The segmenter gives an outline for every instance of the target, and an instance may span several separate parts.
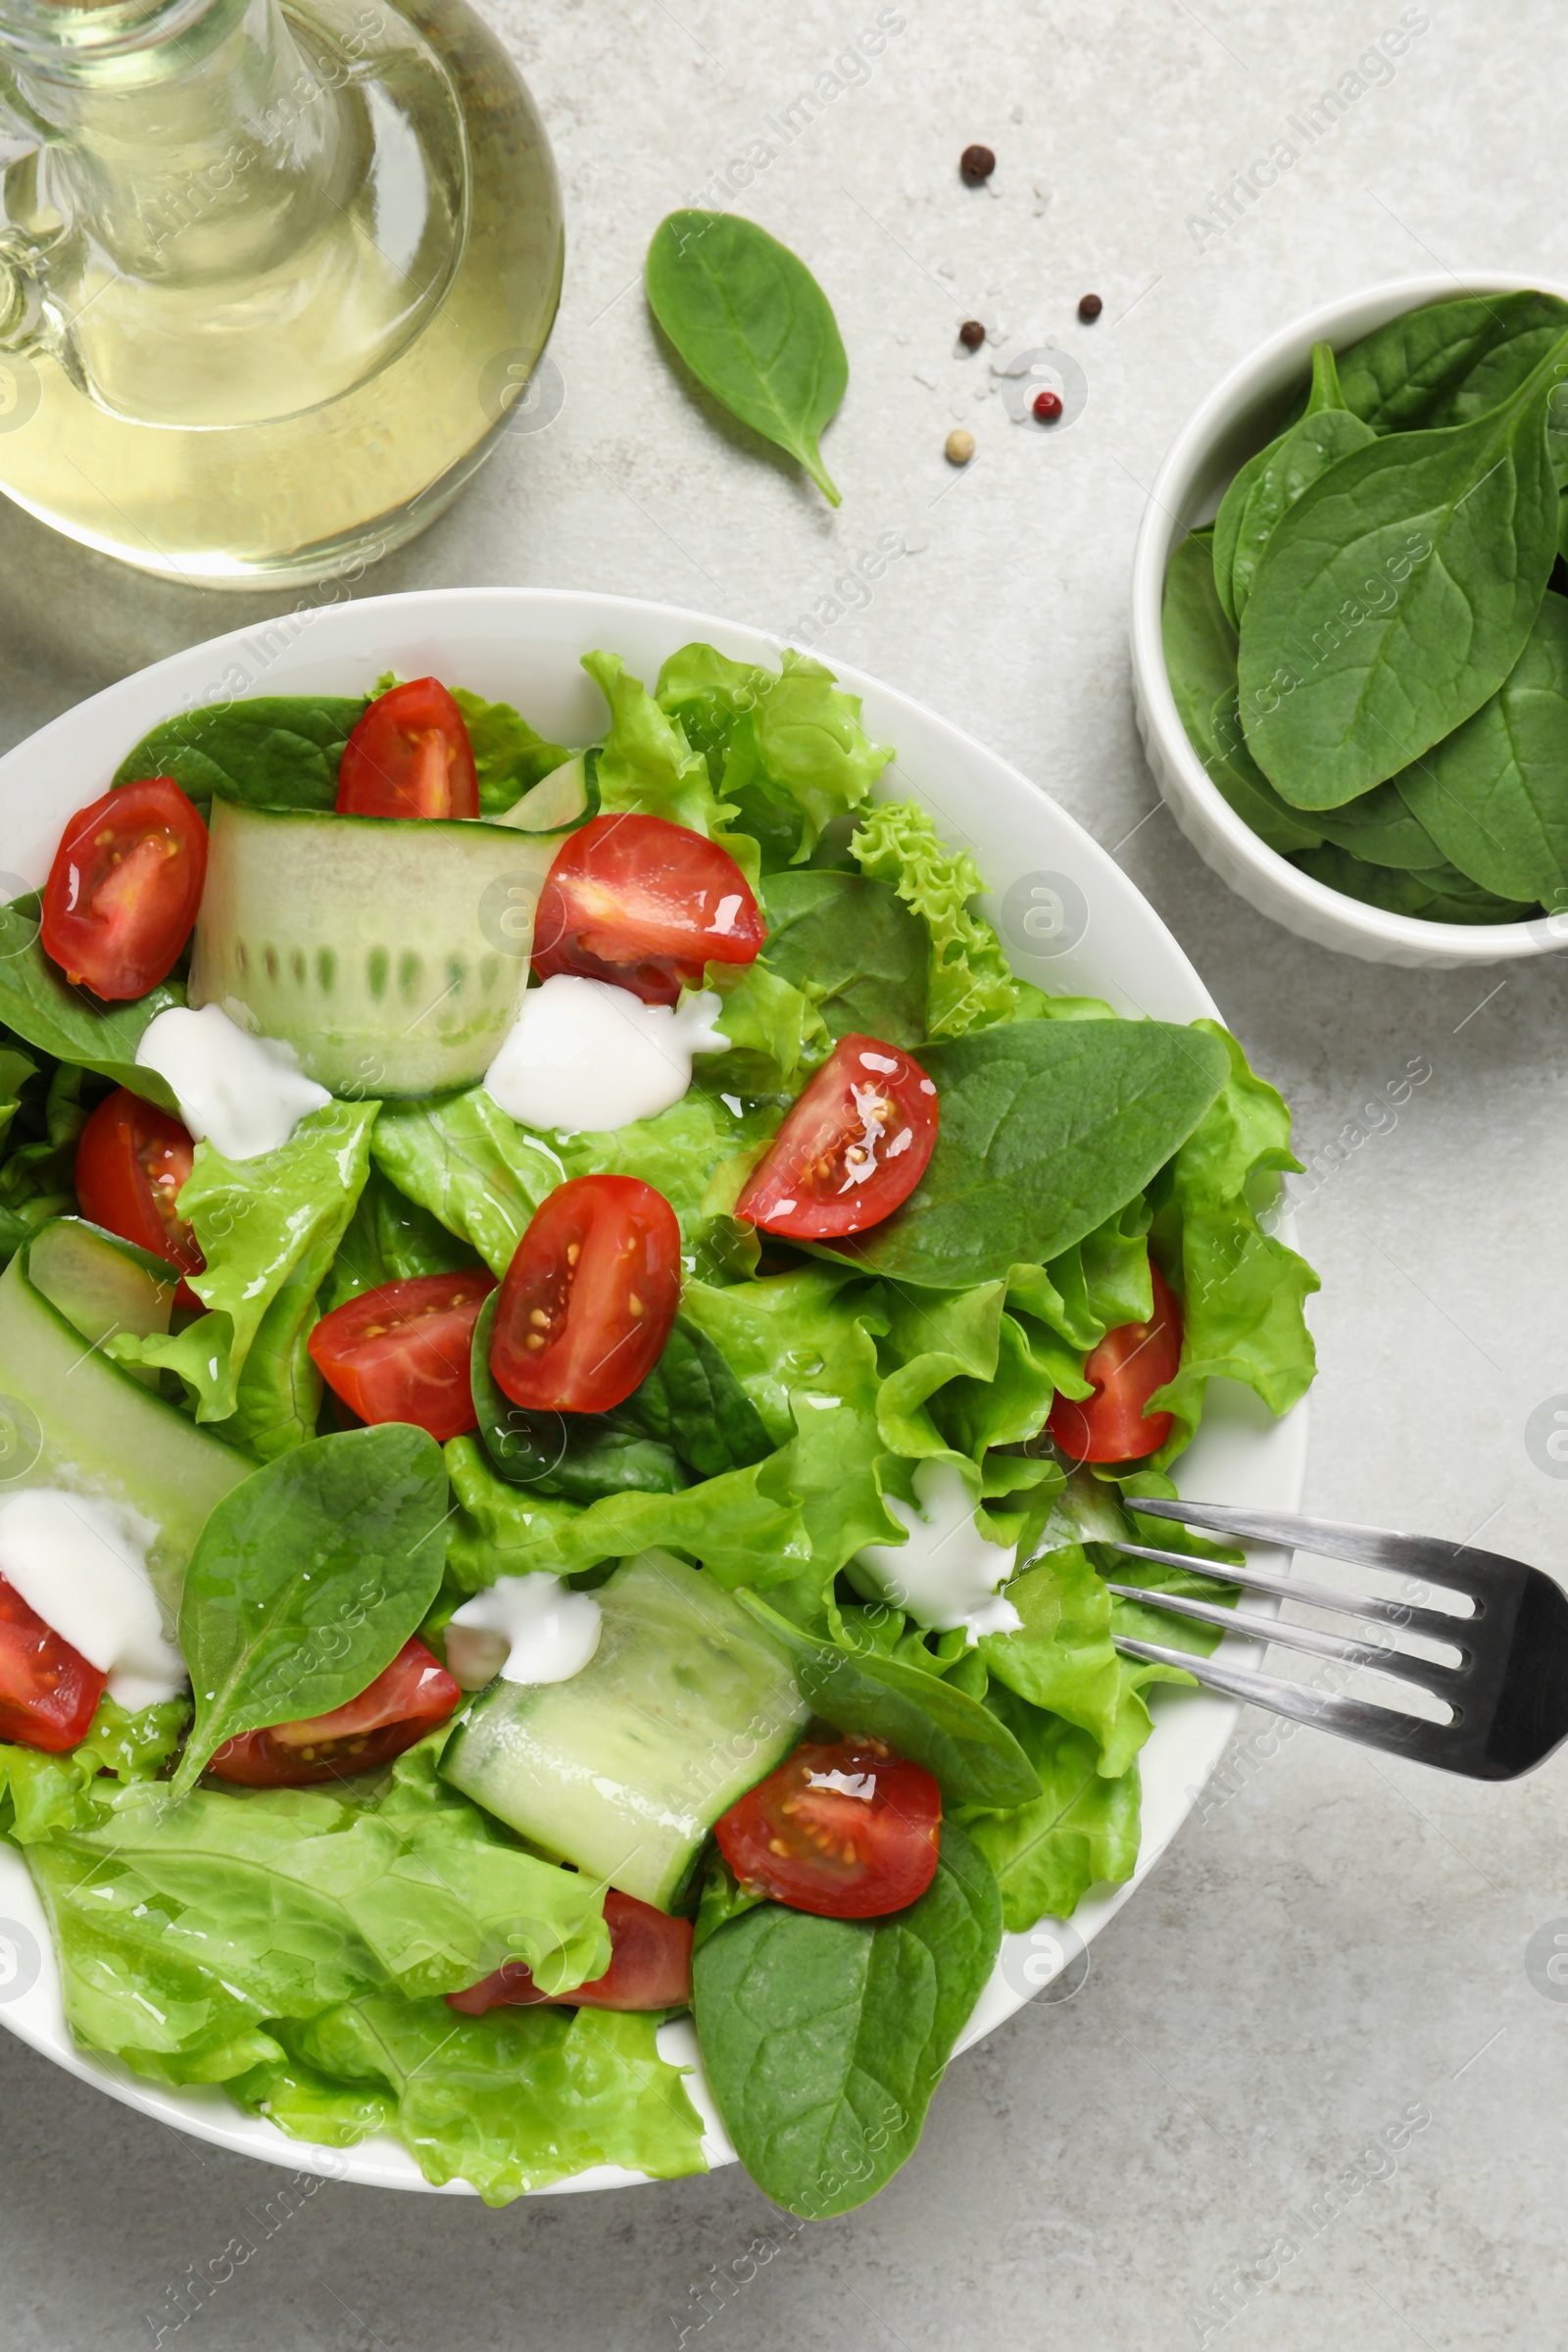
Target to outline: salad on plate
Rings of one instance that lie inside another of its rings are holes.
[[[262,697],[176,714],[128,751],[110,788],[69,820],[44,888],[0,909],[0,1832],[24,1856],[47,1914],[77,2045],[150,2082],[214,2086],[289,2136],[337,2148],[391,2133],[435,2184],[462,2180],[494,2204],[607,2164],[664,2179],[703,2170],[703,2132],[667,2024],[689,2010],[717,2114],[762,2190],[809,2217],[860,2203],[904,2162],[1002,1940],[1134,1871],[1150,1684],[1180,1673],[1119,1656],[1117,1631],[1203,1648],[1216,1637],[1111,1594],[1103,1579],[1214,1593],[1201,1540],[1141,1518],[1223,1376],[1284,1413],[1311,1380],[1310,1269],[1257,1221],[1289,1152],[1289,1112],[1223,1029],[1139,1019],[1016,979],[976,903],[983,879],[914,802],[878,797],[888,759],[826,667],[789,653],[774,671],[691,644],[646,688],[609,652],[585,657],[609,716],[594,746],[549,743],[516,710],[435,679],[381,679],[364,698]],[[1190,1571],[1126,1561],[1115,1547],[1148,1536],[1190,1552]]]

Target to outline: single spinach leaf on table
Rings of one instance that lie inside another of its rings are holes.
[[[1149,1021],[1037,1020],[1004,1024],[926,1046],[919,1058],[938,1090],[941,1125],[931,1162],[908,1201],[876,1228],[817,1251],[917,1287],[956,1290],[1004,1278],[1016,1264],[1039,1264],[1057,1256],[1124,1206],[1172,1156],[1226,1083],[1229,1065],[1223,1045],[1201,1030]]]
[[[122,761],[113,779],[116,785],[162,774],[173,778],[205,814],[214,794],[245,806],[329,810],[335,808],[339,765],[348,737],[368,708],[368,698],[278,696],[237,700],[177,713],[152,729]]]
[[[161,1009],[185,1004],[183,984],[169,980],[136,1001],[113,1004],[101,1003],[84,988],[74,988],[42,949],[39,933],[39,894],[27,893],[0,907],[0,1021],[25,1043],[63,1062],[94,1072],[177,1115],[178,1104],[167,1082],[155,1072],[135,1064],[135,1050],[148,1024]]]
[[[1292,861],[1314,878],[1345,895],[1389,911],[1431,921],[1476,925],[1526,920],[1536,911],[1535,903],[1512,902],[1481,889],[1456,868],[1447,865],[1421,871],[1401,871],[1361,860],[1351,853],[1326,844],[1321,850],[1297,854]]]
[[[871,1651],[849,1652],[799,1628],[755,1593],[741,1589],[735,1596],[787,1651],[802,1695],[816,1712],[842,1732],[875,1737],[933,1774],[947,1803],[1007,1807],[1025,1802],[1041,1793],[1038,1776],[1012,1734],[991,1709],[934,1673]]]
[[[991,1868],[956,1824],[943,1824],[938,1872],[926,1893],[907,1909],[877,1921],[830,1920],[766,1904],[715,1929],[693,1957],[693,2009],[708,2081],[737,2152],[764,2195],[811,2220],[847,2211],[871,2197],[911,2154],[940,2076],[990,1974],[1002,1936],[1001,1898]]]
[[[763,957],[769,967],[810,997],[835,1039],[856,1031],[912,1051],[925,1039],[931,944],[926,926],[889,884],[857,874],[797,868],[766,876],[764,890],[768,929]]]
[[[1568,328],[1568,304],[1556,296],[1531,290],[1463,297],[1407,312],[1378,328],[1338,359],[1343,403],[1381,434],[1462,424],[1494,408],[1515,391]]]
[[[1216,592],[1211,530],[1190,532],[1170,559],[1162,606],[1162,645],[1168,679],[1184,730],[1218,791],[1240,817],[1270,847],[1282,853],[1316,845],[1322,837],[1278,798],[1250,757],[1235,711],[1238,639]]]
[[[1557,903],[1555,895],[1568,889],[1568,598],[1548,591],[1521,659],[1495,695],[1458,728],[1394,780],[1401,798],[1449,861],[1483,889],[1511,900]]]
[[[315,1719],[355,1698],[390,1663],[426,1614],[441,1583],[448,1488],[441,1450],[422,1430],[395,1423],[322,1438],[267,1464],[223,1498],[209,1517],[186,1571],[179,1617],[179,1643],[192,1677],[196,1721],[173,1788],[187,1791],[224,1740],[281,1721]]]
[[[1457,428],[1392,434],[1345,458],[1312,485],[1281,519],[1264,553],[1242,621],[1239,683],[1242,715],[1253,756],[1285,799],[1298,808],[1335,808],[1406,766],[1482,706],[1513,668],[1537,617],[1555,555],[1559,513],[1544,424],[1563,338],[1502,406]]]
[[[842,501],[820,459],[818,437],[840,407],[848,381],[848,362],[832,309],[813,276],[797,256],[756,224],[730,214],[686,210],[670,214],[655,232],[646,261],[648,302],[666,337],[697,379],[737,417],[799,461],[835,508]]]
[[[1231,624],[1239,626],[1264,548],[1282,516],[1309,485],[1341,458],[1376,440],[1375,431],[1342,405],[1332,347],[1324,341],[1313,349],[1311,387],[1304,415],[1253,457],[1237,472],[1222,501],[1213,527],[1212,561],[1217,593]]]

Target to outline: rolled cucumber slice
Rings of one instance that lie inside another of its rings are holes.
[[[27,1245],[23,1268],[28,1280],[95,1348],[117,1333],[138,1338],[167,1333],[179,1277],[174,1268],[80,1218],[62,1217],[41,1228]],[[158,1390],[161,1377],[156,1366],[124,1367],[139,1384]]]
[[[208,869],[187,989],[191,1005],[217,1004],[244,1028],[291,1046],[305,1071],[335,1094],[353,1099],[421,1095],[469,1086],[481,1078],[516,1016],[528,976],[534,906],[560,840],[481,821],[379,819],[312,811],[249,808],[214,798]]]
[[[74,1322],[27,1278],[25,1263],[40,1248],[51,1280],[64,1287],[63,1266],[73,1257],[79,1277],[79,1235],[58,1244],[48,1226],[0,1274],[0,1494],[47,1486],[103,1497],[149,1523],[148,1566],[170,1623],[174,1621],[185,1564],[216,1502],[255,1470],[256,1464],[154,1395],[83,1338]],[[76,1312],[88,1313],[83,1289],[74,1276]]]
[[[599,813],[601,802],[597,778],[599,749],[590,747],[545,776],[507,810],[490,821],[509,828],[534,833],[561,832],[577,829]]]
[[[440,1771],[453,1785],[541,1848],[653,1905],[669,1909],[718,1816],[793,1748],[809,1714],[784,1654],[717,1584],[662,1551],[649,1551],[629,1562],[595,1592],[604,1614],[599,1647],[588,1665],[567,1682],[529,1686],[498,1681],[480,1699],[446,1750]]]

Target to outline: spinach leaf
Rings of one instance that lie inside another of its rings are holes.
[[[708,2082],[737,2151],[764,2195],[811,2220],[847,2211],[873,2195],[913,2151],[933,2090],[993,1967],[1001,1936],[1001,1898],[991,1869],[960,1830],[946,1822],[936,1877],[925,1894],[906,1910],[877,1921],[831,1920],[767,1904],[716,1929],[693,1958],[693,2007]]]
[[[801,1630],[753,1592],[741,1589],[735,1596],[788,1652],[801,1694],[817,1713],[843,1733],[876,1737],[934,1775],[948,1803],[1009,1807],[1040,1795],[1040,1780],[1015,1738],[992,1710],[937,1674],[870,1650],[851,1653]]]
[[[1293,807],[1336,808],[1407,765],[1478,709],[1513,669],[1539,612],[1555,554],[1558,509],[1544,425],[1563,338],[1501,408],[1451,429],[1394,434],[1343,459],[1309,488],[1281,519],[1264,553],[1242,622],[1239,684],[1244,724],[1257,762]]]
[[[514,709],[503,703],[488,702],[470,691],[459,687],[453,693],[467,729],[477,775],[481,814],[487,816],[508,811],[526,791],[572,757],[568,749],[546,741]]]
[[[448,1486],[440,1449],[421,1430],[396,1423],[321,1438],[263,1467],[226,1494],[210,1515],[186,1570],[179,1618],[179,1642],[194,1683],[195,1724],[173,1789],[187,1791],[219,1746],[232,1737],[281,1721],[313,1719],[355,1698],[388,1665],[426,1614],[441,1583]]]
[[[323,1313],[368,1291],[395,1281],[475,1268],[480,1262],[476,1252],[438,1222],[430,1212],[403,1195],[377,1167],[371,1166],[347,1229],[333,1255],[329,1280],[320,1295]]]
[[[1370,863],[1419,872],[1438,869],[1450,861],[1401,795],[1400,779],[1395,777],[1333,811],[1318,811],[1314,819],[1324,840]]]
[[[1498,405],[1520,386],[1568,328],[1568,303],[1550,294],[1523,291],[1508,294],[1465,297],[1409,311],[1375,330],[1338,360],[1344,404],[1380,433],[1447,426],[1467,422]]]
[[[1240,623],[1263,551],[1281,517],[1309,485],[1341,458],[1376,440],[1374,430],[1343,406],[1332,348],[1326,341],[1313,347],[1311,387],[1305,415],[1241,467],[1222,500],[1213,528],[1213,569],[1218,596],[1233,626]]]
[[[1326,845],[1320,850],[1297,854],[1291,860],[1314,878],[1345,895],[1389,911],[1431,921],[1473,925],[1527,920],[1536,910],[1535,903],[1510,902],[1484,890],[1449,864],[1418,872],[1396,870],[1362,860],[1349,852]]]
[[[1004,1278],[1016,1263],[1040,1264],[1062,1253],[1129,1201],[1175,1152],[1226,1082],[1229,1064],[1221,1042],[1200,1030],[1147,1021],[1031,1021],[1008,1023],[923,1047],[920,1061],[939,1091],[940,1128],[931,1162],[908,1201],[883,1224],[820,1251],[917,1287],[961,1289]]]
[[[163,1077],[134,1063],[135,1049],[151,1019],[161,1010],[186,1002],[182,983],[168,980],[135,1002],[104,1004],[84,988],[74,988],[42,949],[39,937],[39,894],[28,893],[0,907],[0,1021],[27,1044],[63,1062],[94,1072],[177,1115],[178,1104]]]
[[[768,932],[763,958],[771,968],[806,994],[816,1005],[834,1039],[856,1031],[912,1051],[923,1041],[926,1031],[930,937],[925,925],[889,884],[860,875],[797,868],[767,876],[764,886]]]
[[[677,1315],[659,1362],[618,1410],[629,1422],[673,1450],[704,1479],[760,1462],[775,1448],[760,1415],[713,1340],[689,1315]]]
[[[676,1494],[688,1484],[672,1448],[646,1436],[620,1413],[566,1414],[523,1408],[508,1397],[495,1380],[489,1361],[497,1299],[494,1293],[481,1309],[472,1338],[470,1377],[480,1441],[495,1472],[509,1483],[584,1504],[621,1493]]]
[[[839,409],[848,381],[848,360],[831,307],[811,273],[791,251],[755,224],[734,215],[689,210],[670,214],[655,232],[646,262],[647,296],[659,324],[691,372],[730,413],[799,461],[835,508],[842,501],[819,457],[818,436]]]
[[[1212,781],[1228,804],[1269,847],[1282,854],[1318,846],[1325,837],[1316,818],[1311,826],[1279,796],[1252,757],[1241,721],[1237,689],[1233,683],[1215,705],[1210,720],[1208,739],[1214,748],[1205,764]]]
[[[1447,859],[1482,888],[1507,899],[1552,902],[1568,885],[1568,598],[1548,591],[1520,660],[1497,693],[1455,731],[1395,779],[1398,793]]]
[[[115,773],[115,785],[156,775],[172,776],[206,815],[213,794],[247,806],[330,810],[335,807],[339,764],[348,737],[368,708],[368,698],[317,697],[256,697],[180,712],[160,723],[129,752]]]

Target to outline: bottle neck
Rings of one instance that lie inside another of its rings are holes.
[[[272,0],[111,0],[108,6],[73,9],[52,0],[0,0],[0,66],[20,115],[41,135],[41,178],[56,209],[87,236],[113,270],[132,278],[224,279],[267,268],[303,236],[332,189],[342,131],[334,92]]]

